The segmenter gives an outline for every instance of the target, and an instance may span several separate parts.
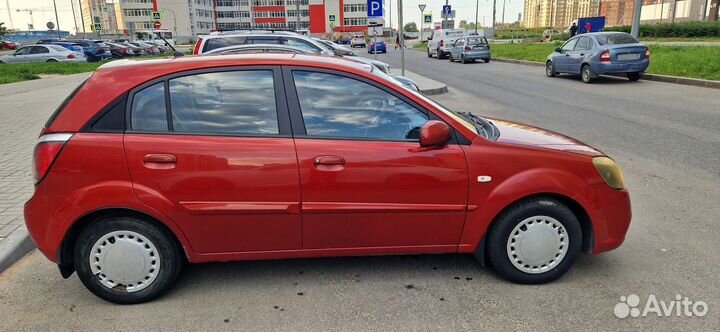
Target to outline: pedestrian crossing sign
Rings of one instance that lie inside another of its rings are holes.
[[[152,19],[157,22],[161,20],[161,13],[158,11],[152,11]]]
[[[96,31],[102,31],[102,24],[96,23],[94,24],[93,25],[93,30]]]
[[[329,21],[331,22],[335,22],[336,18],[337,17],[333,14],[329,15]]]

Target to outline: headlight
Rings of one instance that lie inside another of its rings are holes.
[[[624,178],[622,172],[619,167],[614,160],[608,157],[593,157],[593,164],[605,181],[611,188],[616,189],[624,189]]]

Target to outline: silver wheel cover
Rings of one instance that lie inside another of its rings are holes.
[[[538,274],[546,272],[553,269],[563,260],[566,255],[569,242],[569,238],[565,227],[557,220],[548,216],[533,216],[520,222],[511,232],[507,242],[507,251],[508,257],[514,266],[521,271],[530,274]]]
[[[158,275],[160,267],[160,257],[154,244],[141,234],[131,231],[115,231],[104,235],[94,244],[90,253],[89,261],[91,270],[103,286],[115,290],[129,292],[137,292],[151,285]]]

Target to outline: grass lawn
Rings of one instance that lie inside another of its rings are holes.
[[[0,84],[10,83],[28,80],[39,79],[41,74],[52,74],[67,75],[93,71],[103,64],[109,61],[102,62],[68,63],[36,63],[14,64],[0,64]],[[172,57],[172,55],[165,54],[161,55],[148,55],[136,58],[130,58],[140,60],[167,57]]]
[[[653,74],[669,75],[714,80],[720,80],[720,47],[704,46],[680,46],[650,45],[651,55],[651,63],[647,72]],[[558,46],[552,43],[542,44],[492,44],[492,57],[544,62],[547,56]]]

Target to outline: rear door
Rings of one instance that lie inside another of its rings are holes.
[[[140,200],[166,215],[181,227],[195,252],[212,253],[294,249],[301,248],[301,221],[299,211],[300,197],[297,162],[279,68],[270,67],[241,67],[230,69],[217,69],[183,73],[145,84],[130,93],[129,131],[125,134],[125,151],[135,190]]]
[[[29,56],[29,61],[32,62],[44,62],[50,59],[50,51],[47,47],[43,46],[32,46],[32,49]]]
[[[303,247],[307,249],[334,248],[363,248],[373,250],[406,252],[427,251],[456,251],[465,218],[468,193],[467,167],[463,151],[456,142],[437,148],[421,148],[419,144],[419,128],[429,119],[438,119],[409,100],[376,83],[343,73],[302,68],[285,68],[284,75],[287,81],[288,99],[291,108],[302,190]]]

